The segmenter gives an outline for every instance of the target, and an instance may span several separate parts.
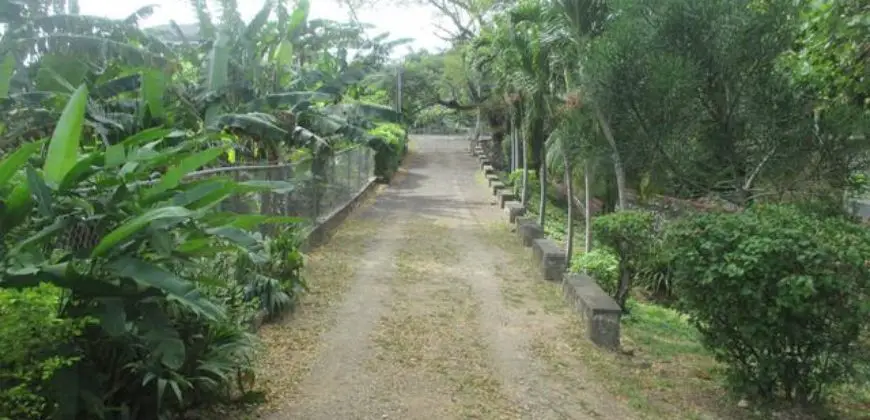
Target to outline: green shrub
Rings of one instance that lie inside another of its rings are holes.
[[[867,258],[870,253],[870,232],[843,218],[824,218],[801,211],[796,207],[779,205],[755,207],[738,214],[704,214],[685,219],[669,229],[668,242],[672,248],[675,266],[675,284],[682,308],[690,315],[702,334],[705,344],[728,366],[729,380],[740,390],[765,399],[783,398],[811,403],[822,398],[829,387],[853,377],[853,362],[860,350],[856,344],[870,314],[870,270]]]
[[[375,175],[387,181],[399,167],[402,159],[407,152],[407,136],[405,131],[400,125],[392,123],[384,123],[378,125],[373,129],[368,132],[372,137],[368,145],[375,151]]]
[[[594,237],[601,245],[613,251],[618,260],[618,278],[616,290],[613,297],[624,310],[633,285],[633,281],[641,271],[650,254],[655,248],[654,216],[652,212],[636,210],[627,210],[596,217],[592,225]]]
[[[522,192],[522,178],[523,170],[519,169],[508,174],[507,181],[512,187],[514,193],[518,196],[520,196]],[[529,170],[527,177],[527,188],[529,188],[528,192],[530,197],[538,194],[539,187],[539,183],[536,172]]]
[[[616,255],[607,249],[596,248],[587,253],[580,254],[573,258],[570,271],[574,273],[586,272],[590,276],[595,279],[605,292],[612,296],[615,295],[618,289],[619,261]]]
[[[70,346],[86,321],[59,318],[58,313],[62,294],[61,289],[45,284],[20,290],[0,289],[0,365],[0,419],[31,419],[48,418],[54,409],[54,402],[50,395],[56,393],[51,390],[53,377],[57,371],[76,362],[77,356],[71,351]]]
[[[232,273],[233,282],[244,285],[248,299],[256,299],[271,319],[293,309],[303,291],[308,290],[301,273],[304,257],[300,249],[302,241],[300,231],[293,226],[282,230],[272,237],[265,240],[262,253],[254,253],[239,251],[234,255],[228,255],[224,261],[230,263],[225,272]]]
[[[238,286],[221,281],[226,278],[189,275],[201,264],[211,264],[220,253],[237,251],[266,262],[270,255],[260,236],[245,229],[269,222],[293,222],[297,219],[216,212],[214,207],[232,194],[256,193],[287,184],[275,181],[244,185],[219,177],[180,183],[185,174],[214,162],[223,151],[211,146],[206,136],[186,139],[172,135],[173,129],[143,130],[109,148],[79,148],[88,96],[83,86],[72,96],[49,143],[43,165],[34,167],[30,158],[44,145],[31,142],[0,158],[0,302],[2,353],[0,357],[0,403],[11,418],[169,418],[200,403],[222,401],[240,376],[250,376],[250,360],[255,349],[249,329],[235,317],[246,310],[233,310],[231,302],[241,302]],[[47,282],[62,291],[52,295],[40,288]],[[23,354],[4,348],[23,346]],[[210,288],[224,286],[223,292],[209,293]]]

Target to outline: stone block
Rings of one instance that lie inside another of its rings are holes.
[[[504,189],[497,192],[498,203],[500,208],[504,209],[507,202],[515,201],[516,197],[514,193],[511,189]]]
[[[513,224],[516,222],[517,218],[525,214],[525,209],[521,203],[517,201],[508,201],[503,206],[505,214],[507,215],[509,223]]]
[[[491,186],[496,182],[501,182],[500,178],[497,175],[493,174],[488,174],[490,175],[486,175],[487,183],[489,187],[493,187]]]
[[[496,172],[494,167],[490,165],[484,165],[482,169],[484,173],[484,174],[488,175],[491,174],[495,174]]]
[[[544,279],[550,281],[561,281],[566,267],[566,255],[564,249],[556,242],[548,238],[540,238],[533,241],[532,246],[532,254],[535,262],[538,266]]]
[[[492,189],[492,195],[497,196],[499,191],[508,188],[500,181],[490,182],[491,191]]]
[[[517,231],[522,240],[523,245],[526,247],[531,247],[534,240],[539,239],[544,237],[544,229],[538,224],[536,220],[532,220],[531,222],[525,222],[521,224],[518,221],[517,227]]]
[[[620,326],[622,311],[618,304],[608,295],[599,286],[591,277],[581,274],[563,274],[562,287],[565,298],[579,314],[586,325],[587,338],[598,346],[615,351],[620,349]]]
[[[482,171],[485,166],[490,166],[490,163],[488,159],[484,158],[480,160],[480,167]]]
[[[526,216],[522,217],[518,217],[515,219],[515,223],[517,231],[518,235],[519,233],[519,228],[523,225],[529,224],[533,224],[537,223],[537,218],[532,216]]]

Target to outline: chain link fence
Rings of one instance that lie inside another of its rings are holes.
[[[473,132],[473,128],[463,127],[457,126],[453,127],[447,126],[425,126],[423,127],[412,127],[409,131],[410,134],[433,135],[453,135],[468,134]]]
[[[231,196],[221,204],[221,210],[245,214],[257,214],[300,217],[312,223],[316,223],[341,207],[355,196],[369,181],[374,174],[374,151],[367,147],[354,147],[340,152],[319,162],[310,158],[292,164],[255,166],[238,166],[213,169],[192,174],[189,178],[200,179],[211,176],[231,176],[237,181],[286,181],[294,186],[286,190],[238,194]]]
[[[211,177],[229,177],[239,181],[285,181],[293,187],[285,190],[236,194],[221,202],[219,210],[245,214],[258,214],[299,217],[312,224],[317,223],[350,201],[374,176],[374,151],[368,147],[360,146],[342,151],[324,159],[319,165],[311,159],[284,165],[241,165],[208,169],[189,174],[184,181],[207,179]],[[88,252],[101,240],[106,230],[96,221],[82,221],[73,224],[56,246],[75,252]],[[265,225],[259,228],[264,235],[272,233],[273,226]]]

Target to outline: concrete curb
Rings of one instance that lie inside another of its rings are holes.
[[[517,200],[512,191],[503,185],[491,166],[480,156],[482,172],[492,193],[498,197],[499,204],[504,210],[505,215],[509,222],[516,225],[515,231],[522,241],[524,247],[531,248],[531,257],[538,267],[543,279],[561,283],[563,297],[584,324],[587,338],[601,348],[612,351],[618,351],[620,347],[620,326],[622,313],[621,309],[612,298],[603,291],[595,280],[588,276],[566,272],[566,269],[570,264],[559,244],[546,237],[544,229],[537,222],[536,218],[525,216],[527,210]]]

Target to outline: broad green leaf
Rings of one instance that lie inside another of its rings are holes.
[[[286,67],[292,65],[293,61],[293,45],[291,41],[287,39],[283,39],[274,53],[273,59],[278,65]]]
[[[126,313],[122,298],[111,297],[99,299],[101,304],[97,312],[100,320],[100,325],[109,335],[115,337],[123,335],[127,331],[126,324]]]
[[[185,185],[184,191],[177,192],[171,201],[172,205],[177,206],[187,207],[191,204],[217,191],[230,191],[228,184],[229,180],[223,179],[210,179],[199,182],[193,185]]]
[[[14,152],[3,159],[0,163],[0,188],[6,185],[11,179],[14,174],[26,163],[30,156],[38,150],[41,145],[41,142],[35,142],[33,143],[27,143],[21,146]]]
[[[40,214],[46,217],[53,217],[53,200],[50,188],[46,184],[41,176],[32,167],[28,166],[26,170],[27,183],[30,190],[33,194],[36,200]]]
[[[161,118],[165,115],[164,100],[164,95],[166,87],[165,78],[164,74],[158,70],[151,69],[142,72],[141,77],[141,86],[140,90],[142,99],[150,111],[153,118]]]
[[[169,190],[178,186],[184,176],[213,161],[220,156],[223,151],[218,148],[213,148],[184,158],[179,164],[169,169],[158,184],[146,191],[145,196],[146,198],[163,192]]]
[[[82,84],[73,94],[67,103],[58,121],[49,144],[43,171],[47,184],[56,186],[60,184],[66,174],[78,162],[78,155],[88,96],[88,90],[86,85]]]
[[[171,231],[160,229],[152,229],[149,242],[152,248],[157,251],[158,254],[164,257],[170,256],[173,250],[174,243]]]
[[[300,0],[297,4],[296,8],[291,15],[288,24],[288,31],[287,36],[289,40],[294,41],[300,36],[306,25],[310,9],[310,0]]]
[[[212,191],[204,195],[193,202],[186,206],[191,209],[200,210],[207,208],[211,208],[221,203],[233,194],[231,187],[227,186],[227,187],[217,190]]]
[[[230,246],[215,246],[214,240],[211,238],[198,238],[194,239],[190,239],[177,246],[174,250],[177,253],[184,254],[188,256],[209,257],[222,252],[233,251],[237,250],[237,248]]]
[[[103,256],[113,247],[128,239],[152,222],[159,220],[173,218],[181,219],[190,217],[196,213],[182,207],[161,207],[149,211],[129,220],[105,236],[93,250],[91,256],[92,258]]]
[[[274,7],[272,0],[266,1],[260,11],[254,17],[245,29],[244,38],[250,41],[255,41],[260,39],[260,33],[267,21]]]
[[[27,182],[22,182],[15,186],[5,201],[5,206],[3,224],[3,231],[8,231],[24,221],[30,212],[33,206],[33,200],[31,196],[30,189]]]
[[[228,226],[220,226],[222,227],[211,228],[206,230],[206,233],[227,239],[245,248],[249,248],[255,245],[259,242],[256,238],[246,231],[236,227]]]
[[[162,291],[172,298],[205,316],[215,319],[221,317],[221,310],[200,295],[193,284],[160,267],[148,262],[129,257],[125,257],[114,261],[106,267],[122,277],[130,278],[143,286],[152,287]]]
[[[87,216],[93,216],[96,211],[94,205],[84,199],[77,197],[67,197],[66,199],[70,200],[71,204],[74,206],[84,210]]]
[[[161,362],[167,367],[174,370],[180,369],[185,361],[185,346],[183,341],[177,338],[170,339],[165,339],[160,341],[156,349],[156,353],[160,355]]]
[[[16,64],[15,56],[11,52],[6,54],[0,66],[0,98],[8,98],[10,83],[15,70]]]
[[[250,230],[262,224],[296,224],[305,223],[306,219],[297,217],[281,216],[273,216],[257,214],[216,213],[203,217],[202,221],[211,226],[230,226]]]
[[[125,146],[121,144],[110,145],[106,150],[105,155],[105,168],[112,168],[123,165],[126,161],[126,153]]]
[[[58,187],[58,191],[67,191],[78,186],[79,183],[88,175],[95,171],[93,166],[101,166],[101,161],[104,157],[102,153],[98,152],[93,152],[78,160],[72,168],[66,174]]]
[[[228,82],[228,77],[230,57],[230,35],[222,31],[218,33],[207,61],[206,88],[208,92],[220,92],[225,88]],[[208,106],[205,113],[205,126],[210,127],[214,124],[221,113],[221,104],[218,102]]]
[[[144,143],[154,142],[168,136],[176,130],[159,127],[155,127],[140,131],[133,135],[127,138],[121,143],[126,147],[138,146]]]
[[[52,224],[33,234],[21,242],[18,242],[12,250],[10,254],[13,255],[18,253],[32,245],[38,243],[64,229],[68,226],[68,218],[64,217],[59,217]]]

